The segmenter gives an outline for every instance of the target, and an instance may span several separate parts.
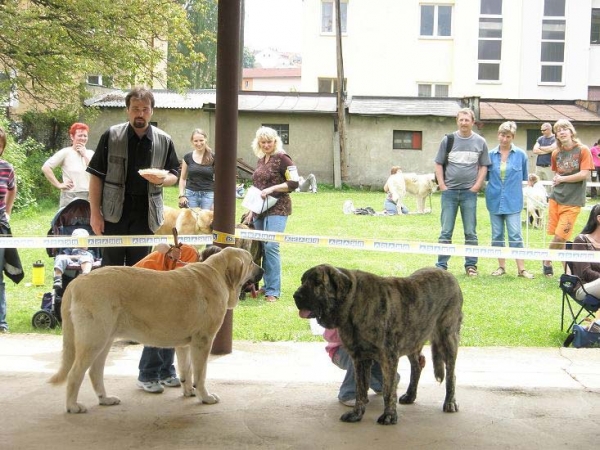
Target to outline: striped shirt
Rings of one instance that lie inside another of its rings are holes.
[[[6,198],[7,192],[15,189],[15,175],[14,170],[12,165],[6,161],[0,159],[0,222],[6,224],[7,224],[6,215]]]

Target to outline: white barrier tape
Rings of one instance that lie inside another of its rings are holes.
[[[520,248],[464,245],[412,242],[387,241],[374,239],[342,238],[296,235],[256,230],[236,229],[235,236],[243,239],[313,245],[325,247],[417,254],[465,256],[488,258],[560,261],[600,262],[600,252],[586,251],[573,251],[530,248]],[[162,243],[174,244],[173,236],[165,235],[141,235],[137,236],[94,236],[74,238],[69,236],[43,237],[0,237],[0,248],[51,248],[84,247],[152,246]],[[179,242],[197,246],[213,244],[214,235],[181,235],[177,237]]]

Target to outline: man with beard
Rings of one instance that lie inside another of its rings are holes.
[[[177,184],[179,163],[171,137],[150,124],[155,102],[151,91],[142,87],[135,87],[125,97],[126,110],[128,122],[110,127],[100,138],[96,151],[89,164],[87,170],[90,174],[89,198],[91,211],[91,225],[95,235],[152,235],[163,223],[163,197],[162,187]],[[158,372],[158,367],[169,363],[159,349],[145,347],[140,362],[139,387],[148,392],[162,392],[161,380],[146,379],[145,374]],[[119,265],[132,266],[149,254],[152,247],[107,247],[102,250],[102,266]],[[168,386],[179,385],[178,379],[170,377]]]

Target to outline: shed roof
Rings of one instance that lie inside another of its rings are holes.
[[[600,122],[600,116],[593,112],[572,102],[554,102],[550,101],[540,102],[499,101],[487,100],[480,100],[480,119],[483,121],[497,121],[512,120],[516,122],[554,122],[559,119],[567,119],[573,122]]]
[[[323,94],[254,92],[243,92],[238,95],[238,111],[287,112],[332,113],[336,112],[336,95]],[[216,90],[191,90],[181,94],[172,91],[162,90],[153,90],[155,101],[155,108],[166,109],[195,109],[214,108],[216,103]],[[92,106],[104,108],[124,108],[126,91],[117,90],[101,94],[85,101],[86,106]]]
[[[459,109],[463,107],[460,99],[446,98],[402,97],[377,97],[353,96],[349,102],[349,114],[374,115],[413,116],[432,116],[455,117]]]

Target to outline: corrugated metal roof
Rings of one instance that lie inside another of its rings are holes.
[[[420,97],[416,98],[372,97],[354,96],[349,102],[349,114],[376,115],[413,116],[432,116],[455,117],[458,111],[462,106],[461,99],[442,98],[428,98]]]
[[[600,116],[595,113],[575,104],[555,103],[548,102],[543,103],[502,102],[486,101],[480,101],[480,119],[483,121],[495,121],[512,120],[518,122],[554,122],[559,119],[567,119],[573,122],[600,122]]]
[[[336,111],[336,97],[332,95],[291,93],[287,94],[259,93],[240,93],[238,99],[238,111],[290,112],[332,113]],[[179,94],[171,91],[153,90],[155,101],[155,108],[164,109],[193,109],[214,108],[216,101],[216,90],[205,90],[189,91],[184,94]],[[86,106],[91,106],[107,108],[124,108],[126,91],[113,91],[95,97],[85,102]]]

